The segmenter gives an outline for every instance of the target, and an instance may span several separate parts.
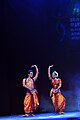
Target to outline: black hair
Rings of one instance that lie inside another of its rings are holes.
[[[32,70],[28,70],[28,74],[30,74],[30,72],[34,72]]]

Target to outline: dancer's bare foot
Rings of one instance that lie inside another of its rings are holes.
[[[33,117],[36,115],[32,114]]]
[[[60,111],[59,114],[64,114],[64,112]]]
[[[28,114],[25,114],[21,116],[25,117],[28,117],[30,115]]]

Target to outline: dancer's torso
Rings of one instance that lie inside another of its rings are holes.
[[[29,89],[34,88],[34,80],[32,79],[28,79],[27,77],[26,82],[26,86],[28,86],[28,88],[31,88]]]
[[[26,78],[26,85],[28,88],[26,92],[27,93],[32,93],[37,92],[36,87],[34,81],[34,79],[32,79]]]
[[[52,81],[52,85],[54,89],[57,89],[61,81],[59,78],[54,79]]]

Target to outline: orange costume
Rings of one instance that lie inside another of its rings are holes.
[[[35,87],[35,83],[34,85],[35,81],[34,79],[28,80],[28,78],[23,78],[25,79],[25,83],[27,87],[26,95],[24,101],[24,109],[25,113],[31,113],[35,112],[37,108],[39,105],[39,103],[37,95],[37,91]]]
[[[55,79],[51,79],[52,83],[52,88],[50,92],[51,99],[54,107],[54,111],[57,113],[58,113],[64,110],[65,109],[65,105],[66,101],[62,94],[61,95],[60,87],[58,90],[59,85],[63,84],[61,83],[61,79],[57,78],[53,78]]]

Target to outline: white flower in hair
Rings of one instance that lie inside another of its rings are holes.
[[[58,72],[55,71],[51,74],[56,75],[57,78],[58,76]]]

